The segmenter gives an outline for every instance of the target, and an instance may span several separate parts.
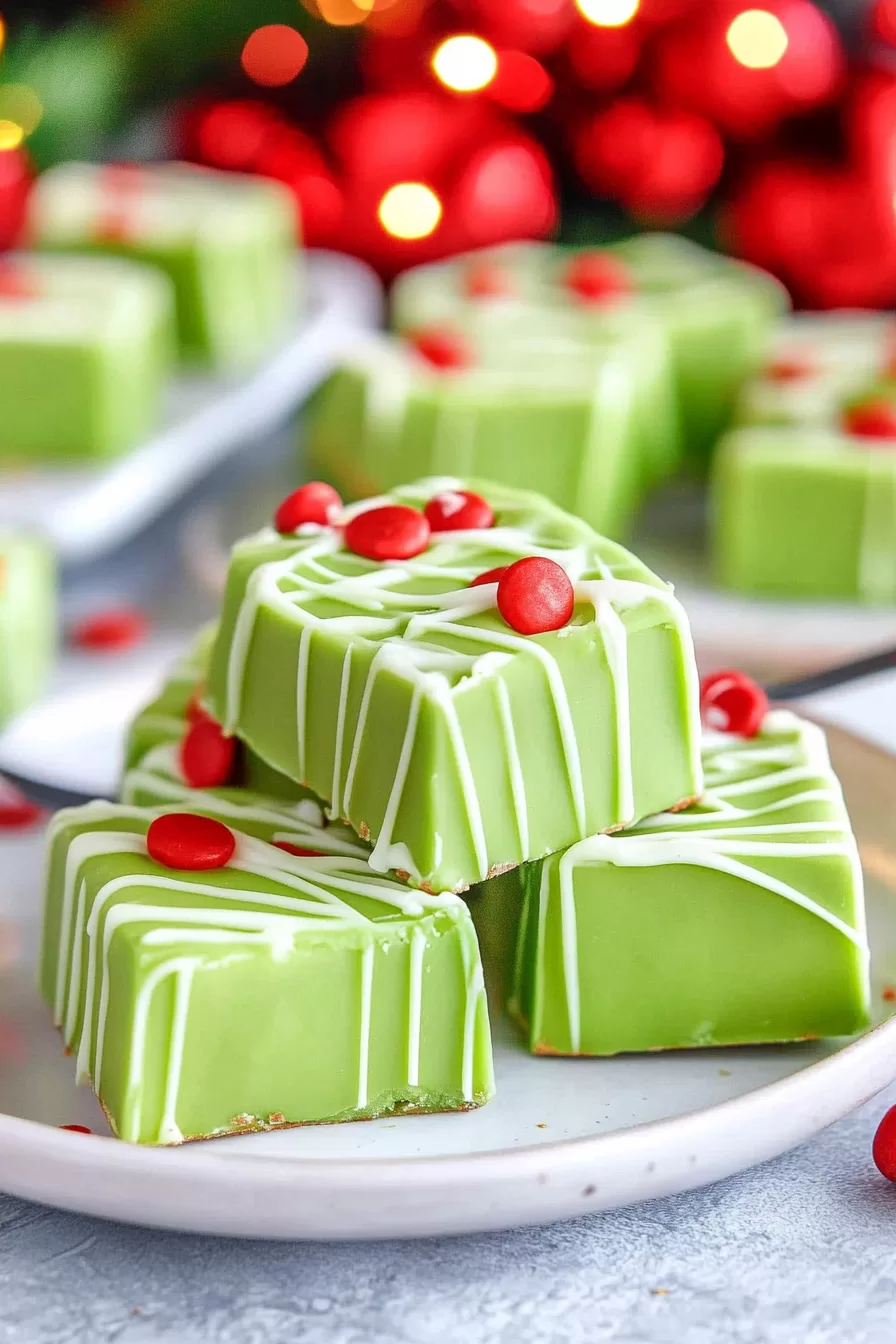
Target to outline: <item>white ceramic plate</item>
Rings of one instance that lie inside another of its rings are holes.
[[[252,449],[254,443],[280,426],[330,370],[341,349],[356,331],[377,325],[382,313],[382,287],[373,272],[364,263],[338,254],[310,251],[302,259],[307,293],[292,328],[264,364],[241,378],[182,374],[171,381],[162,427],[153,439],[115,462],[80,471],[47,469],[2,477],[0,484],[0,522],[35,528],[49,538],[64,564],[84,563],[117,546],[146,525],[214,467],[240,448]]]
[[[139,1149],[111,1139],[91,1093],[74,1085],[74,1061],[65,1056],[33,984],[40,901],[41,836],[21,835],[0,840],[0,1189],[50,1204],[143,1224],[243,1236],[297,1238],[366,1238],[457,1233],[548,1221],[675,1192],[712,1181],[783,1152],[861,1103],[896,1077],[896,1020],[882,1023],[859,1039],[760,1049],[690,1052],[599,1061],[530,1058],[496,1012],[498,1098],[476,1113],[302,1129],[195,1144],[174,1150]],[[835,728],[831,743],[858,829],[866,869],[876,1008],[881,1019],[891,1006],[883,1000],[883,985],[896,982],[896,760]],[[81,759],[95,752],[96,714],[83,694],[77,717],[60,713],[48,723],[48,737],[69,725],[62,756],[80,746]],[[89,1137],[56,1129],[64,1123],[86,1124],[96,1132]]]

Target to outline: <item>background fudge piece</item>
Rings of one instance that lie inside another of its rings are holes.
[[[147,268],[114,259],[13,254],[0,261],[0,462],[111,457],[133,446],[156,425],[163,382],[170,369],[172,345],[172,293],[168,279]]]
[[[362,859],[327,854],[329,829],[320,831],[318,857],[294,855],[208,818],[170,812],[147,838],[158,811],[98,803],[56,814],[49,832],[50,861],[40,983],[68,1046],[77,1053],[78,1076],[91,1081],[117,1135],[130,1141],[160,1144],[294,1124],[357,1119],[408,1111],[460,1110],[481,1104],[493,1093],[493,1077],[487,1011],[475,934],[465,905],[458,897],[424,895],[371,872]],[[206,867],[188,867],[201,851]]]
[[[431,326],[450,325],[457,313],[486,314],[492,328],[504,320],[508,330],[517,329],[522,319],[536,332],[544,321],[551,323],[558,311],[574,324],[580,340],[606,339],[607,325],[626,309],[650,315],[662,323],[669,339],[678,392],[685,453],[692,462],[700,462],[728,419],[735,394],[744,378],[761,363],[769,325],[789,303],[783,287],[767,273],[707,251],[675,235],[645,234],[604,249],[570,250],[539,244],[510,244],[404,272],[393,287],[392,308],[395,326],[405,333]]]
[[[429,479],[347,510],[339,526],[305,525],[289,536],[267,529],[239,544],[233,554],[205,703],[228,734],[235,734],[274,769],[310,787],[374,847],[370,863],[378,871],[395,870],[431,890],[460,890],[517,863],[695,796],[701,791],[696,672],[687,620],[669,588],[628,552],[536,495],[488,483]],[[565,572],[573,616],[561,627],[525,636],[509,626],[497,608],[498,584],[473,582],[494,569],[530,557],[546,557]],[[422,544],[406,559],[376,561],[348,548],[344,536],[379,526],[384,506],[422,535]],[[455,502],[465,489],[483,500],[494,525],[431,532],[419,510],[443,495]]]
[[[796,425],[838,430],[843,424],[844,412],[893,381],[896,373],[896,322],[891,314],[844,310],[819,314],[807,313],[793,314],[777,326],[763,368],[741,388],[735,409],[735,421],[743,425]]]
[[[619,835],[593,837],[522,871],[523,906],[510,1007],[525,1026],[530,1048],[537,1053],[604,1055],[618,1052],[791,1040],[856,1032],[869,1022],[868,954],[859,856],[821,730],[784,711],[768,713],[759,736],[749,739],[709,732],[703,749],[707,791],[701,803],[680,813],[656,816]]]
[[[186,164],[96,165],[69,163],[50,169],[37,180],[30,202],[29,225],[32,240],[39,248],[109,252],[151,264],[163,270],[174,283],[180,349],[185,359],[221,367],[239,366],[258,360],[276,339],[294,302],[291,266],[295,245],[295,207],[287,190],[273,181],[198,168]]]
[[[506,367],[475,361],[468,367],[439,369],[395,338],[375,337],[358,344],[317,394],[305,430],[311,468],[336,483],[345,494],[357,498],[387,490],[417,473],[476,475],[543,492],[561,506],[576,512],[596,529],[614,535],[627,531],[640,498],[647,467],[640,459],[639,380],[643,375],[636,349],[620,347],[613,353],[598,352],[578,343],[561,343],[552,360],[531,353],[515,362],[504,349]]]
[[[44,692],[53,664],[57,639],[55,566],[49,549],[41,540],[0,529],[0,725],[38,698]]]
[[[896,600],[896,439],[872,438],[817,429],[783,426],[732,431],[722,438],[714,462],[711,489],[714,572],[724,586],[748,593],[889,603]]]

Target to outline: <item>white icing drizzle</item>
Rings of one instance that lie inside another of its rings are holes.
[[[67,1043],[77,1045],[78,1078],[91,1078],[98,1093],[102,1085],[103,1057],[111,993],[109,953],[116,932],[129,923],[148,926],[139,939],[144,946],[171,947],[174,953],[151,971],[140,986],[135,1003],[125,1110],[121,1121],[123,1137],[137,1140],[142,1131],[143,1078],[147,1028],[156,989],[174,976],[173,1011],[164,1081],[164,1102],[157,1142],[174,1143],[183,1137],[177,1123],[177,1103],[194,973],[203,960],[193,949],[203,946],[266,947],[275,961],[289,955],[298,936],[323,926],[373,931],[377,922],[352,905],[352,897],[375,901],[384,906],[384,932],[395,927],[388,917],[392,910],[413,920],[445,909],[458,915],[457,932],[463,950],[467,1000],[464,1022],[464,1080],[476,1065],[467,1025],[482,989],[478,953],[463,902],[450,894],[428,895],[375,875],[361,859],[340,856],[302,857],[290,855],[246,834],[237,833],[237,850],[226,871],[246,874],[246,881],[234,887],[218,886],[204,874],[133,871],[100,884],[90,897],[91,860],[112,856],[146,856],[144,832],[94,828],[98,822],[150,821],[157,810],[96,803],[56,814],[49,837],[51,847],[60,844],[61,832],[74,823],[88,828],[69,836],[59,895],[59,935],[55,999]],[[415,923],[409,932],[410,958],[407,1056],[409,1078],[418,1077],[426,933]],[[368,1105],[368,1072],[376,942],[367,935],[360,950],[360,993],[358,1107]],[[153,889],[195,898],[185,905],[155,903],[142,898]],[[252,877],[275,881],[281,893],[256,890]],[[86,939],[86,975],[80,951]]]
[[[331,805],[329,811],[331,818],[338,819],[341,814],[342,805],[341,790],[341,774],[344,732],[351,673],[352,645],[346,647],[342,670],[337,718],[337,729],[334,747],[334,763]]]
[[[645,819],[621,835],[593,835],[544,861],[539,897],[538,965],[542,966],[551,876],[557,873],[563,965],[571,1052],[579,1052],[581,1037],[580,993],[574,881],[575,869],[581,865],[607,863],[624,868],[679,864],[707,868],[728,874],[780,896],[827,923],[863,953],[867,977],[868,952],[858,849],[850,830],[840,787],[831,769],[822,731],[783,710],[767,715],[760,738],[749,740],[708,732],[704,749],[708,790],[697,807]],[[856,897],[853,924],[751,860],[790,858],[808,859],[842,857],[850,864]],[[810,801],[830,804],[830,819],[775,822],[767,818],[791,812]],[[786,795],[748,807],[734,801],[784,790]],[[520,947],[515,968],[518,992],[523,962]],[[800,789],[805,782],[816,787]]]
[[[326,565],[341,551],[341,533],[335,529],[301,529],[293,556],[257,565],[248,580],[230,643],[224,723],[227,732],[239,731],[248,654],[259,609],[275,610],[300,627],[297,673],[298,775],[321,788],[306,759],[304,704],[315,630],[348,637],[335,729],[331,811],[371,824],[352,807],[366,727],[378,675],[382,669],[412,684],[411,706],[415,722],[421,696],[440,705],[455,754],[479,880],[489,873],[488,837],[475,779],[456,709],[456,698],[484,675],[500,677],[497,667],[481,668],[476,645],[537,658],[543,667],[556,716],[576,828],[582,839],[588,834],[585,788],[573,713],[560,667],[550,646],[510,631],[487,629],[470,622],[495,606],[494,586],[468,586],[480,570],[483,548],[510,561],[528,555],[546,555],[562,565],[574,582],[577,601],[592,605],[602,635],[613,686],[618,779],[616,815],[610,824],[630,824],[635,814],[628,687],[627,631],[620,612],[653,600],[663,609],[662,622],[674,628],[684,670],[684,703],[695,793],[701,786],[697,677],[687,618],[668,588],[648,582],[617,578],[599,553],[599,538],[562,549],[539,547],[531,525],[437,534],[422,556],[346,575]],[[391,832],[414,747],[414,732],[406,733],[371,862],[377,872],[399,863],[417,882],[429,878],[403,844],[394,845]],[[340,769],[347,732],[349,653],[353,649],[368,662],[345,778],[339,797]],[[525,792],[522,776],[513,763],[521,761],[508,696],[499,715],[515,805]],[[448,592],[409,593],[397,590],[411,580],[457,580],[458,587]],[[346,605],[351,614],[322,619],[307,608],[318,596]],[[426,483],[436,493],[464,487],[461,481],[450,477]],[[528,857],[529,825],[525,812],[519,833],[524,857]],[[346,512],[352,515],[381,501],[365,501]],[[272,532],[262,532],[252,544],[276,539]],[[620,548],[620,566],[634,563]],[[445,647],[445,636],[461,647]],[[398,492],[397,499],[418,498]]]
[[[368,943],[361,951],[361,971],[359,1053],[358,1109],[363,1109],[368,1103],[369,1065],[370,1035],[374,963],[374,948],[372,943]]]

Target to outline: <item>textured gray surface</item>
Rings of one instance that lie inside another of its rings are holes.
[[[463,1239],[352,1245],[252,1243],[146,1231],[58,1213],[0,1195],[0,1344],[43,1342],[222,1344],[444,1344],[541,1344],[548,1341],[629,1344],[890,1344],[896,1339],[896,1189],[876,1175],[869,1150],[877,1119],[896,1098],[896,1088],[808,1145],[764,1167],[693,1194],[551,1227]]]

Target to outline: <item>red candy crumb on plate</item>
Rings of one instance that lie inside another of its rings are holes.
[[[92,1134],[93,1132],[89,1127],[78,1124],[65,1124],[58,1126],[59,1129],[82,1134]]]
[[[817,370],[810,358],[793,355],[780,357],[771,361],[763,371],[763,376],[772,381],[784,383],[798,381],[810,376]]]
[[[387,505],[364,511],[355,515],[345,527],[344,537],[346,548],[354,553],[374,561],[406,560],[420,554],[427,548],[430,538],[430,525],[423,513],[407,505]]]
[[[13,796],[9,798],[0,797],[0,830],[8,830],[27,829],[43,819],[46,814],[44,809],[36,803],[22,796],[17,798]]]
[[[880,438],[887,439],[896,438],[896,403],[883,398],[876,398],[851,405],[844,411],[842,419],[843,427],[847,433],[864,438]]]
[[[700,690],[700,704],[702,720],[708,727],[746,737],[756,736],[769,707],[767,696],[760,686],[744,673],[737,670],[722,670],[703,679]]]
[[[235,763],[237,744],[235,738],[226,736],[217,722],[208,715],[204,715],[187,730],[180,747],[180,764],[184,778],[190,787],[199,789],[223,786],[231,780]]]
[[[497,603],[501,615],[511,628],[524,635],[543,633],[561,628],[568,623],[573,613],[575,597],[572,583],[562,566],[545,557],[527,557],[517,561],[508,567],[498,582]]]
[[[235,835],[221,821],[191,813],[169,813],[156,818],[151,822],[146,835],[147,850],[151,858],[168,868],[193,871],[217,869],[226,865],[235,851]]]
[[[433,532],[491,528],[494,523],[494,514],[488,502],[481,496],[473,492],[446,490],[435,496],[425,505],[424,514]]]
[[[874,1162],[881,1174],[889,1181],[896,1181],[896,1105],[886,1112],[879,1124],[873,1140],[872,1153]]]
[[[493,262],[480,261],[469,264],[463,280],[463,289],[466,296],[473,298],[488,298],[505,296],[512,292],[510,277],[505,267]]]
[[[573,258],[566,269],[564,280],[566,287],[579,299],[587,303],[611,303],[619,301],[633,293],[634,287],[628,269],[622,261],[608,254],[597,252],[583,252]]]
[[[145,638],[149,628],[149,622],[142,612],[133,608],[121,608],[104,612],[88,617],[74,625],[69,634],[69,642],[76,647],[92,651],[118,651],[134,646]]]
[[[281,533],[292,533],[304,524],[334,525],[343,506],[341,497],[333,487],[323,482],[315,481],[299,487],[282,501],[275,512],[274,523],[276,530]]]

